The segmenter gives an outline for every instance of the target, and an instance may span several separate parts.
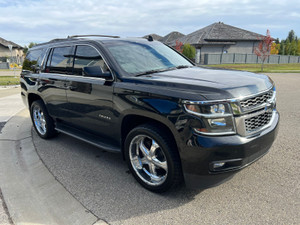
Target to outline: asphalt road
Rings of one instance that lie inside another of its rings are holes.
[[[277,90],[277,107],[281,115],[280,129],[278,137],[267,155],[255,163],[241,171],[229,180],[219,186],[202,190],[191,190],[184,187],[174,191],[162,194],[154,194],[141,187],[128,172],[126,164],[118,154],[108,153],[66,135],[62,134],[51,140],[41,140],[33,130],[33,141],[39,155],[49,170],[64,187],[89,210],[97,216],[111,224],[300,224],[300,156],[299,152],[300,140],[300,100],[300,74],[271,74],[272,79],[276,82]]]

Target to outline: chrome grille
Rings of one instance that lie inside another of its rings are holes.
[[[250,133],[261,128],[266,125],[271,121],[272,116],[272,112],[265,112],[265,113],[252,117],[248,119],[245,119],[245,126],[246,132]]]
[[[243,110],[248,110],[255,107],[263,104],[267,102],[267,100],[271,99],[273,95],[273,91],[271,88],[271,90],[263,94],[253,97],[243,100],[240,103]]]

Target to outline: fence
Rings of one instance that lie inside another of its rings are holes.
[[[5,62],[3,62],[1,63],[0,61],[0,69],[9,69],[9,63]]]
[[[249,54],[231,53],[228,53],[224,54],[204,54],[204,64],[234,64],[239,63],[252,64],[261,63],[261,60],[257,55],[253,54]],[[300,56],[280,55],[270,55],[265,61],[265,63],[273,64],[292,63],[300,63]]]
[[[16,57],[18,56],[14,56],[12,57],[0,57],[0,63],[4,63],[9,62],[19,64],[23,64],[23,57],[20,56]]]

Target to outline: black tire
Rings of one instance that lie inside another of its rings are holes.
[[[151,191],[160,193],[169,190],[169,189],[179,185],[183,180],[182,172],[179,154],[176,146],[173,142],[171,137],[156,126],[151,124],[145,124],[137,127],[130,131],[126,138],[124,152],[126,161],[131,172],[135,178],[142,186]],[[145,154],[148,150],[149,155]],[[136,146],[140,146],[138,150]]]
[[[31,105],[30,109],[30,113],[34,128],[39,136],[44,139],[48,139],[54,137],[57,133],[55,129],[54,121],[53,120],[49,115],[47,110],[42,100],[35,100]]]

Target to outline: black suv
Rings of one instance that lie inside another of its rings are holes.
[[[30,49],[25,59],[21,76],[22,97],[29,109],[34,127],[40,137],[50,138],[61,132],[87,142],[108,151],[122,153],[128,164],[130,170],[140,184],[151,191],[162,192],[185,181],[198,180],[200,176],[207,175],[213,176],[225,172],[236,171],[250,164],[265,154],[271,146],[277,134],[279,118],[275,102],[276,93],[274,83],[268,76],[238,71],[206,69],[198,67],[174,49],[152,39],[108,37],[102,38],[85,38],[72,36],[65,39],[56,39],[44,44],[40,44]]]

